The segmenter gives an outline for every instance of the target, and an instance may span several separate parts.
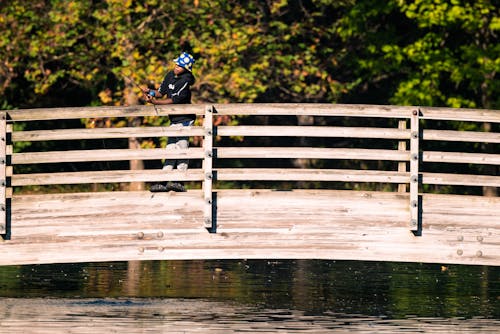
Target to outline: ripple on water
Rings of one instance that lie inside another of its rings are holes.
[[[99,299],[21,298],[0,298],[0,333],[144,333],[231,333],[235,332],[268,333],[329,333],[333,331],[337,333],[347,332],[366,333],[496,333],[500,325],[500,320],[477,317],[469,319],[461,318],[417,317],[410,316],[403,319],[391,319],[384,317],[328,312],[317,315],[308,315],[302,311],[287,309],[273,309],[242,305],[234,302],[223,302],[195,299],[103,298]]]

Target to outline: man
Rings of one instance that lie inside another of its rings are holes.
[[[191,93],[190,86],[194,84],[195,79],[192,73],[192,67],[195,61],[193,57],[185,51],[179,57],[174,60],[175,64],[175,68],[167,73],[158,90],[143,90],[147,101],[155,105],[178,104],[191,104]],[[192,114],[185,114],[181,115],[170,115],[171,127],[177,128],[191,126],[194,122],[196,115]],[[182,182],[168,182],[164,183],[153,184],[150,188],[150,192],[157,192],[174,190],[182,192],[186,191]],[[179,170],[184,171],[188,169],[188,160],[184,159],[180,160],[166,159],[162,169],[166,171],[172,170],[176,168]],[[167,149],[187,149],[189,145],[188,137],[168,137]]]

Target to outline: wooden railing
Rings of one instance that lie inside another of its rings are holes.
[[[171,158],[204,159],[203,168],[180,172],[165,173],[160,170],[119,170],[16,174],[9,175],[13,186],[124,182],[150,182],[170,180],[203,181],[207,205],[211,205],[212,180],[229,181],[315,181],[370,182],[410,184],[411,229],[418,229],[418,192],[423,184],[500,187],[500,177],[496,175],[467,175],[452,173],[428,173],[421,167],[424,162],[500,165],[500,154],[430,151],[421,150],[423,141],[453,141],[496,144],[500,143],[500,132],[456,131],[433,129],[421,129],[420,120],[437,120],[500,123],[500,111],[378,106],[314,105],[295,105],[291,104],[251,105],[181,106],[154,109],[150,107],[45,109],[8,111],[9,121],[35,121],[80,118],[160,116],[176,113],[190,112],[204,117],[203,125],[185,129],[171,129],[164,127],[69,129],[22,131],[12,132],[12,142],[30,141],[78,140],[141,137],[190,136],[204,136],[203,147],[190,148],[185,152],[170,152],[164,149],[102,149],[42,152],[12,153],[11,165],[100,161],[149,160]],[[367,138],[403,141],[410,141],[409,150],[362,148],[294,147],[218,147],[213,145],[213,134],[223,137],[235,136],[282,137]],[[213,126],[213,113],[218,116],[304,116],[374,118],[410,120],[411,129],[389,128],[325,126],[264,126],[260,125],[224,126]],[[344,169],[236,168],[213,168],[214,156],[218,159],[329,159],[395,161],[409,163],[409,171]],[[212,225],[208,212],[213,209],[207,208],[206,223]],[[5,193],[5,184],[2,188]]]
[[[198,181],[202,183],[206,203],[205,214],[206,227],[216,228],[212,225],[213,181],[294,181],[409,184],[411,216],[408,228],[417,231],[419,223],[418,213],[420,209],[418,195],[426,184],[500,187],[499,175],[485,175],[427,172],[424,163],[500,165],[500,153],[489,153],[463,152],[424,150],[424,141],[469,142],[479,144],[500,144],[500,132],[488,132],[443,130],[423,127],[421,121],[455,121],[500,123],[500,111],[490,110],[453,109],[383,106],[304,104],[230,104],[225,105],[205,106],[196,105],[152,108],[152,106],[42,109],[3,111],[0,126],[3,139],[10,138],[12,142],[38,142],[79,140],[103,140],[134,137],[203,136],[203,147],[192,147],[185,151],[169,151],[162,148],[146,149],[130,149],[126,148],[63,150],[36,152],[12,152],[12,145],[6,145],[6,140],[0,141],[0,151],[5,152],[0,170],[4,180],[0,196],[5,199],[8,185],[14,187],[65,184],[177,181]],[[168,127],[145,127],[49,129],[25,131],[13,131],[12,122],[34,122],[89,118],[163,116],[178,113],[193,113],[203,118],[201,125],[194,126],[190,129],[172,129]],[[191,168],[186,172],[175,171],[166,173],[159,169],[133,170],[110,170],[59,172],[29,173],[14,173],[12,166],[21,165],[56,164],[87,162],[103,162],[137,160],[157,160],[168,158],[203,159],[201,167]],[[398,149],[396,144],[392,144],[393,148],[355,148],[282,146],[276,147],[220,146],[214,141],[214,137],[290,137],[366,139],[363,143],[370,143],[367,139],[374,139],[409,143],[409,149]],[[402,162],[410,167],[397,170],[310,168],[259,168],[243,166],[238,168],[222,168],[213,163],[225,159],[302,159],[380,161]],[[333,119],[347,117],[370,120],[374,118],[390,120],[399,127],[359,127],[316,125],[307,126],[293,125],[260,125],[214,126],[214,117],[237,116],[271,116],[285,118],[287,124],[295,123],[295,117],[310,116]],[[5,213],[5,200],[2,204]],[[5,218],[2,224],[5,230]]]

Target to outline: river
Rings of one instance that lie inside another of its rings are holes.
[[[500,333],[500,267],[380,262],[300,260],[269,261],[265,260],[221,260],[217,261],[154,261],[11,266],[0,267],[0,333],[449,333]]]

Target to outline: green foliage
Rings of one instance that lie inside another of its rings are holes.
[[[90,92],[92,103],[111,104],[131,103],[130,98],[136,99],[140,91],[124,78],[129,77],[140,84],[158,85],[174,57],[183,49],[194,53],[197,59],[194,72],[197,78],[194,89],[195,102],[332,102],[336,101],[428,105],[438,106],[498,108],[500,55],[498,5],[492,0],[471,2],[455,0],[384,1],[352,0],[316,0],[305,3],[277,0],[264,2],[231,0],[174,2],[147,0],[140,2],[116,0],[46,1],[36,0],[2,3],[0,23],[3,33],[0,37],[0,93],[5,93],[9,103],[17,107],[31,106],[51,94],[62,94],[71,85]],[[14,98],[13,92],[20,89],[25,96],[20,100]]]
[[[498,72],[500,63],[500,49],[498,41],[498,6],[492,1],[485,0],[471,3],[457,0],[447,1],[428,0],[410,1],[399,0],[386,2],[356,1],[347,14],[339,20],[338,33],[348,45],[357,42],[362,46],[351,60],[352,66],[357,66],[356,74],[364,78],[363,90],[369,90],[381,85],[387,93],[386,100],[393,104],[462,107],[496,108],[500,105]]]
[[[125,1],[54,1],[48,3],[39,1],[5,5],[1,15],[5,30],[12,25],[22,27],[21,33],[10,33],[2,37],[2,45],[9,45],[4,58],[18,60],[11,67],[18,78],[19,74],[30,83],[30,96],[43,96],[67,82],[72,82],[93,92],[93,98],[104,104],[126,103],[126,98],[131,90],[138,93],[123,77],[128,76],[137,82],[158,84],[167,70],[171,60],[183,49],[193,52],[197,58],[195,73],[198,79],[195,89],[197,101],[232,102],[254,102],[271,93],[278,99],[301,101],[332,101],[338,98],[343,87],[332,74],[336,63],[331,58],[333,49],[324,43],[332,38],[332,29],[322,30],[326,22],[322,13],[340,6],[335,1],[316,1],[309,6],[303,7],[283,1],[260,2],[218,1],[218,5],[206,2],[161,2],[150,0],[141,2]],[[0,75],[7,80],[13,81],[6,70]]]

